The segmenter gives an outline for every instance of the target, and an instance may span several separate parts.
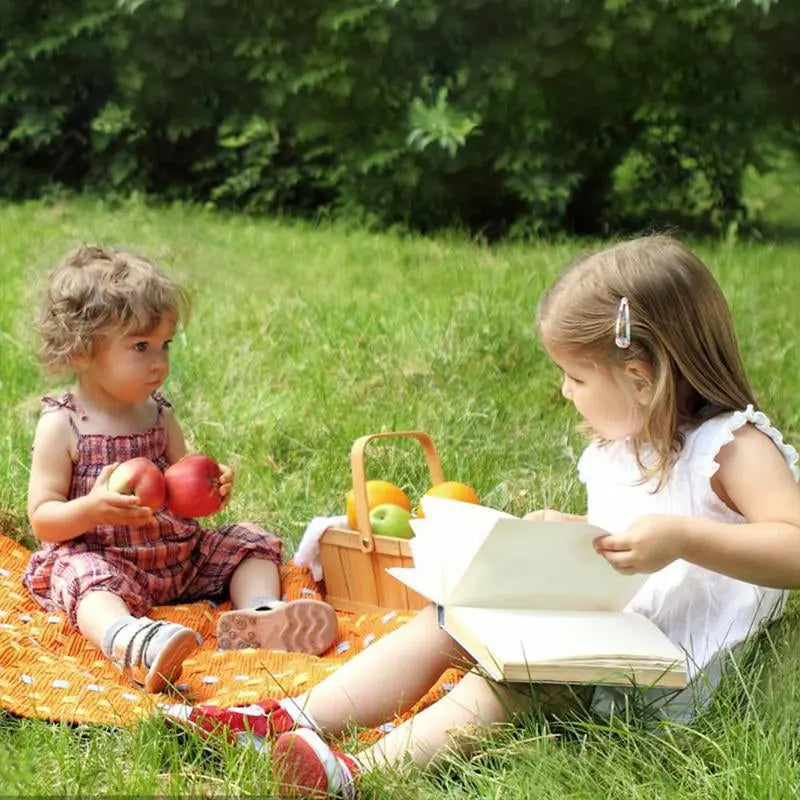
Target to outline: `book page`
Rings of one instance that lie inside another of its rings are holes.
[[[513,516],[502,511],[474,504],[434,497],[423,497],[421,503],[425,518],[412,519],[410,524],[415,535],[409,542],[415,567],[421,572],[420,576],[431,587],[435,586],[437,596],[447,598],[451,590],[461,578],[495,522],[500,519],[515,520]]]
[[[424,514],[424,519],[437,521],[444,519],[457,522],[466,521],[471,524],[478,523],[492,523],[499,519],[517,519],[517,517],[501,510],[466,502],[432,496],[423,496],[420,503]]]
[[[601,612],[498,610],[479,608],[450,607],[445,609],[444,626],[448,631],[452,625],[456,639],[475,637],[499,665],[547,663],[581,663],[605,668],[616,663],[650,662],[665,668],[676,662],[685,664],[685,654],[649,620],[637,614],[617,612]],[[468,641],[463,645],[469,649]]]
[[[619,611],[624,608],[647,579],[648,575],[623,575],[614,570],[593,548],[592,541],[605,533],[602,529],[580,522],[548,522],[502,518],[496,520],[477,548],[469,552],[469,562],[462,568],[460,577],[447,585],[446,605],[497,608],[525,608],[566,610]],[[454,557],[460,562],[465,558],[463,553]]]
[[[419,594],[439,605],[444,605],[444,586],[441,577],[434,572],[426,572],[418,568],[396,567],[387,567],[386,572]]]
[[[437,602],[444,602],[445,586],[448,581],[445,572],[448,562],[445,549],[448,545],[444,537],[437,537],[431,527],[434,523],[427,519],[411,519],[411,525],[415,536],[408,542],[415,568],[392,567],[386,570],[422,595]],[[404,573],[413,573],[407,581],[404,577]]]

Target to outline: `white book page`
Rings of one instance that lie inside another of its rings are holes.
[[[492,508],[436,497],[423,497],[421,501],[424,518],[411,520],[411,526],[415,535],[409,543],[415,567],[421,572],[420,577],[436,587],[445,602],[449,602],[449,596],[452,589],[461,579],[494,523],[500,519],[517,519],[511,515]]]
[[[513,610],[496,611],[491,609],[454,607],[445,610],[445,629],[449,621],[474,635],[500,663],[595,662],[599,664],[611,662],[615,659],[647,660],[668,665],[676,662],[684,663],[686,655],[651,622],[638,614],[613,612],[533,611]]]
[[[593,548],[592,541],[606,531],[582,522],[545,522],[504,518],[497,520],[478,548],[469,551],[469,563],[463,566],[460,578],[448,586],[447,605],[495,608],[528,608],[566,610],[619,611],[624,608],[647,579],[647,575],[626,576],[615,571]]]
[[[414,534],[409,544],[414,564],[414,569],[398,567],[388,568],[387,572],[419,593],[441,604],[446,603],[449,590],[458,582],[495,521],[502,518],[515,519],[512,515],[490,508],[448,499],[428,496],[422,498],[421,504],[425,516],[409,521]]]
[[[448,563],[447,551],[450,546],[445,537],[437,537],[432,527],[436,523],[424,518],[410,520],[414,535],[409,542],[414,568],[389,568],[388,572],[398,577],[393,570],[397,569],[406,572],[413,572],[414,589],[425,596],[440,602],[444,601],[445,587],[448,582],[444,569]],[[419,586],[426,586],[426,591],[420,591]]]
[[[439,605],[444,605],[443,585],[441,580],[437,580],[435,575],[427,574],[417,568],[397,567],[387,567],[386,572],[419,594]]]
[[[465,520],[482,523],[492,523],[498,519],[518,519],[512,515],[500,510],[481,505],[432,496],[423,496],[421,500],[422,509],[427,520],[436,520],[445,519],[458,521]]]

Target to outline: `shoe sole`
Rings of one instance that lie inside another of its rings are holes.
[[[144,687],[148,692],[155,693],[161,692],[169,685],[173,685],[181,675],[183,661],[199,647],[196,634],[193,630],[186,629],[177,633],[165,643],[144,679]]]
[[[217,627],[218,644],[223,648],[233,650],[252,648],[298,652],[318,655],[330,647],[337,635],[338,623],[334,609],[325,602],[314,600],[296,600],[270,611],[258,611],[250,609],[241,609],[227,612],[220,617]]]
[[[274,770],[279,786],[278,795],[284,797],[299,797],[324,798],[328,796],[328,779],[323,766],[313,748],[301,736],[294,733],[288,733],[279,737],[273,746],[272,755]]]

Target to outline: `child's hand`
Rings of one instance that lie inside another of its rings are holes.
[[[221,473],[219,477],[219,491],[222,498],[220,509],[225,508],[228,504],[230,500],[234,477],[233,470],[227,465],[219,463]]]
[[[639,518],[622,534],[604,536],[594,540],[594,546],[597,553],[601,555],[618,571],[624,574],[651,573],[660,570],[681,556],[682,544],[679,522],[681,517],[667,515],[646,515]]]
[[[132,526],[141,526],[153,520],[153,513],[150,508],[141,504],[135,495],[126,495],[110,491],[108,487],[108,481],[118,462],[104,467],[100,473],[86,498],[90,506],[90,513],[93,525]]]

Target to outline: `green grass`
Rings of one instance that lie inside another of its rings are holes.
[[[771,154],[766,170],[760,174],[751,169],[746,172],[744,183],[744,199],[748,214],[752,222],[753,236],[770,238],[777,237],[791,237],[796,241],[800,232],[800,193],[797,188],[800,177],[800,153],[783,150],[777,150]]]
[[[125,247],[152,257],[185,280],[193,297],[193,316],[174,344],[172,373],[165,388],[193,445],[237,467],[235,495],[223,519],[253,519],[280,533],[292,547],[313,515],[340,513],[350,482],[348,453],[353,440],[366,432],[419,427],[434,436],[447,477],[472,484],[486,502],[518,513],[545,505],[580,511],[585,500],[573,467],[583,445],[576,416],[560,397],[559,379],[536,340],[532,319],[538,295],[564,264],[596,243],[571,241],[485,247],[456,235],[425,239],[220,215],[184,207],[152,209],[133,202],[117,207],[86,200],[60,203],[0,206],[0,382],[4,405],[0,428],[0,458],[8,467],[0,478],[0,523],[29,543],[24,512],[30,444],[42,393],[60,389],[36,366],[31,308],[49,265],[83,240]],[[470,759],[451,754],[437,772],[369,776],[366,795],[394,797],[782,797],[797,783],[797,721],[800,717],[798,624],[794,610],[777,631],[771,647],[721,692],[714,706],[693,729],[652,733],[619,722],[610,728],[576,722],[554,729],[533,718],[525,729],[501,730],[483,738]],[[0,716],[0,794],[270,794],[270,765],[252,753],[205,745],[151,720],[129,730],[61,726]],[[746,365],[760,401],[794,445],[800,443],[799,356],[794,342],[800,295],[797,244],[691,242],[719,277],[733,308]],[[395,481],[416,497],[428,486],[423,459],[413,443],[399,442],[370,449],[367,474]]]

